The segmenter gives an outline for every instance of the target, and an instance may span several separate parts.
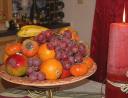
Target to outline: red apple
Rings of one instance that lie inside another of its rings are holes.
[[[5,66],[7,72],[11,75],[16,76],[22,76],[26,74],[27,70],[27,60],[25,56],[21,54],[16,54],[9,56],[6,61],[6,66],[5,64],[6,68]]]

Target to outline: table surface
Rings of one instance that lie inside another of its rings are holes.
[[[16,35],[17,30],[0,30],[0,37],[6,37],[7,36]]]
[[[90,80],[87,79],[84,83],[81,83],[83,84],[78,86],[72,87],[73,86],[65,88],[64,88],[57,91],[53,94],[55,96],[52,98],[103,98],[104,95],[105,85],[101,83]],[[19,97],[28,96],[32,98],[46,98],[45,95],[45,90],[42,90],[42,88],[40,89],[32,89],[31,91],[29,87],[29,89],[25,87],[25,88],[15,86],[17,87],[13,88],[12,87],[7,89],[4,91],[0,93],[0,95],[5,96],[9,96],[17,98]],[[101,91],[102,90],[104,91]]]
[[[8,96],[12,98],[13,97],[17,98],[20,97],[29,96],[31,98],[45,98],[45,92],[41,91],[43,92],[34,90],[28,90],[30,91],[26,90],[17,89],[11,88],[13,89],[9,89],[4,92],[0,93],[0,95],[4,96]],[[102,95],[99,93],[95,93],[83,92],[79,92],[65,91],[58,91],[53,94],[53,98],[103,98],[104,95]]]

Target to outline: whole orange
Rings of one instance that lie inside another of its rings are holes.
[[[61,62],[55,59],[49,59],[45,61],[41,64],[40,69],[40,71],[46,75],[46,79],[51,80],[55,80],[59,78],[61,76],[63,67],[62,68],[62,64],[60,63]]]
[[[84,57],[83,63],[87,64],[85,65],[88,66],[89,69],[93,66],[94,62],[94,60],[90,57],[86,57],[85,59]]]
[[[88,66],[87,68],[86,64],[76,64],[72,66],[71,65],[70,72],[73,76],[80,76],[86,74],[88,71]]]
[[[46,42],[45,44],[43,44],[39,47],[38,54],[38,55],[42,61],[49,60],[47,59],[55,58],[55,51],[53,50],[48,49],[47,44]]]

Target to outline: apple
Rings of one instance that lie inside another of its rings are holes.
[[[7,58],[5,68],[8,74],[15,76],[22,76],[26,74],[27,70],[27,58],[23,55],[19,53],[20,54],[14,54],[10,56]]]

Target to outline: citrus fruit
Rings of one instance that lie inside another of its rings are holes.
[[[39,49],[38,54],[38,55],[42,61],[49,60],[47,59],[55,58],[55,51],[53,50],[48,49],[47,44],[47,43],[43,44],[42,44]]]
[[[84,57],[83,63],[85,63],[88,67],[89,69],[93,66],[94,62],[92,58],[90,57],[86,57],[85,59]]]
[[[40,71],[45,74],[46,78],[46,79],[51,80],[55,80],[57,79],[61,76],[62,72],[62,68],[63,70],[62,65],[63,64],[59,63],[61,62],[56,59],[49,59],[45,61],[41,64],[40,69]]]
[[[76,64],[72,66],[71,65],[70,72],[73,76],[80,76],[86,74],[88,71],[88,66],[87,68],[86,64]]]

